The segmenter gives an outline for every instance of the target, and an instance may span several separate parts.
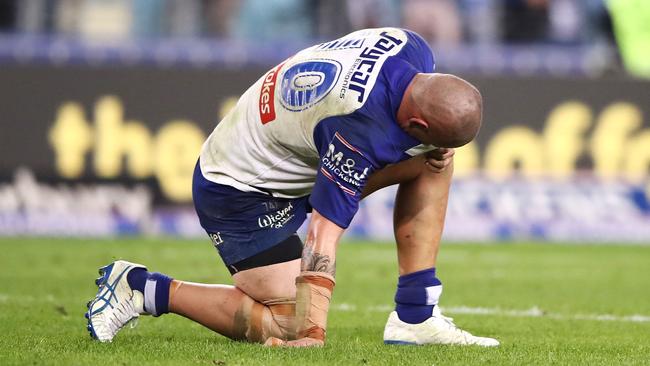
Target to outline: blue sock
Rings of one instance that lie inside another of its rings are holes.
[[[150,273],[144,269],[140,268],[136,268],[132,270],[127,274],[127,281],[129,285],[132,289],[137,290],[144,294],[144,290],[146,281]]]
[[[442,290],[442,283],[435,275],[435,267],[427,269],[401,276],[399,278],[395,299],[397,316],[404,322],[414,324],[420,323],[432,316],[433,307],[437,304]]]
[[[169,290],[172,278],[160,273],[152,273],[140,268],[137,268],[130,271],[127,276],[127,281],[132,289],[140,291],[144,296],[144,310],[154,316],[159,316],[169,312],[168,306],[169,302]]]

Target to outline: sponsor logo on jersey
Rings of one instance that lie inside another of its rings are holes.
[[[281,95],[281,102],[284,107],[291,111],[300,111],[311,107],[319,102],[328,95],[338,80],[341,69],[341,65],[338,61],[325,59],[316,59],[298,63],[292,66],[285,71],[282,78],[280,91]]]
[[[209,233],[209,236],[215,247],[223,243],[223,238],[222,240],[220,232],[215,233]]]
[[[361,190],[370,170],[370,164],[365,158],[362,152],[348,142],[337,132],[328,147],[327,153],[322,157],[320,170],[323,175],[331,181],[335,183],[347,194],[354,196]]]
[[[289,222],[295,215],[291,212],[293,210],[293,206],[290,201],[289,204],[284,208],[273,213],[258,217],[258,227],[263,228],[269,227],[277,229],[281,228]]]
[[[262,124],[265,124],[275,120],[276,116],[274,104],[275,89],[277,76],[284,63],[282,63],[267,73],[264,78],[259,100],[259,111]]]
[[[371,47],[367,47],[362,50],[360,54],[344,77],[342,88],[340,92],[340,98],[344,98],[348,90],[358,92],[357,101],[363,104],[366,94],[366,87],[375,66],[379,58],[404,42],[404,41],[390,35],[385,31],[380,34],[381,38]]]
[[[320,44],[316,48],[316,50],[321,51],[332,51],[346,49],[361,48],[366,38],[341,38],[336,40]]]

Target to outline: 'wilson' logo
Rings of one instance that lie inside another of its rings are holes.
[[[275,120],[276,116],[274,102],[275,87],[278,74],[284,63],[282,63],[267,73],[264,78],[260,95],[259,104],[259,111],[262,124],[265,124]]]

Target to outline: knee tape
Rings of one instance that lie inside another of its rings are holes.
[[[245,297],[240,308],[235,315],[233,338],[241,340],[246,340],[250,342],[263,343],[270,337],[275,337],[284,340],[295,339],[295,300],[291,299],[275,299],[264,302],[263,304],[255,301],[249,297]]]

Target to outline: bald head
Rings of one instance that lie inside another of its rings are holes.
[[[414,78],[404,99],[410,99],[406,114],[402,113],[400,124],[410,134],[422,142],[440,147],[457,147],[462,146],[472,141],[477,134],[481,124],[482,116],[482,97],[478,90],[468,82],[453,75],[437,74],[417,74]],[[401,114],[398,110],[398,121]]]

